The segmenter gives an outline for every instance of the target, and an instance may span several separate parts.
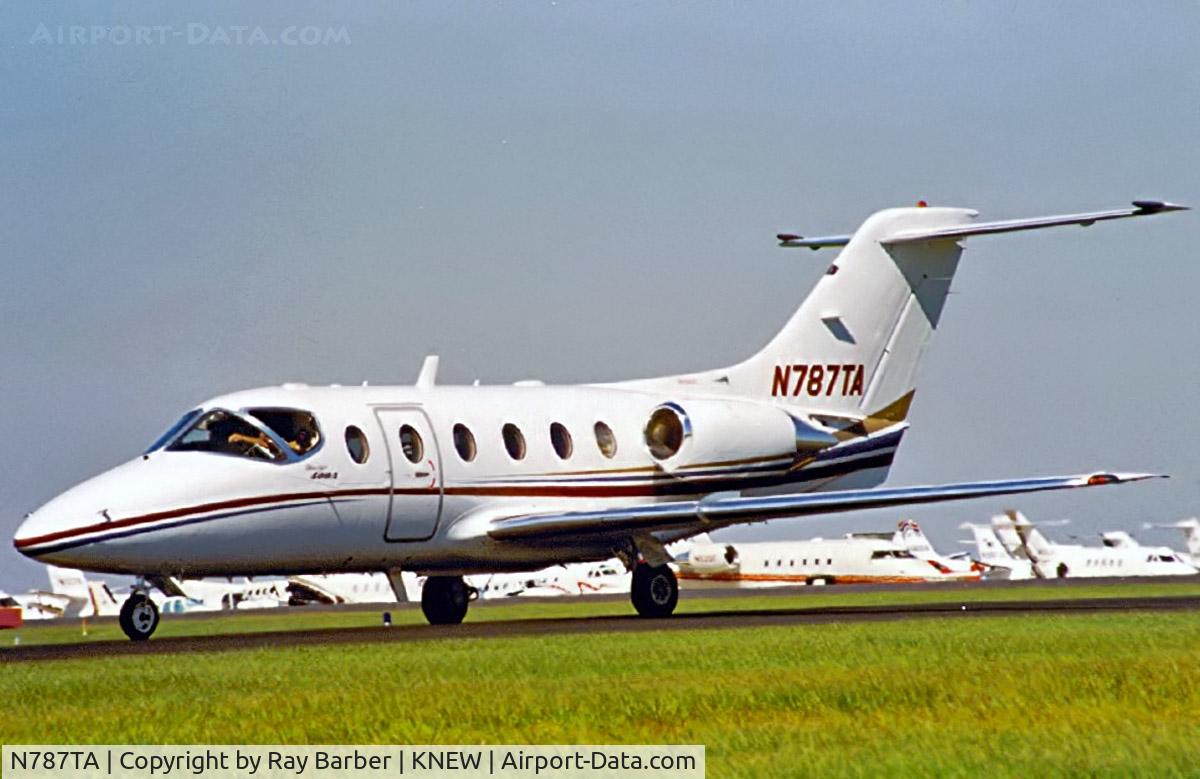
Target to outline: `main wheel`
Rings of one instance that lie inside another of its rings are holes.
[[[467,613],[470,593],[462,578],[457,576],[431,576],[426,579],[422,590],[421,601],[422,611],[430,624],[439,625],[460,624]]]
[[[631,600],[640,617],[664,617],[672,614],[678,602],[678,583],[675,575],[668,565],[655,566],[641,563],[634,568],[632,579]]]
[[[143,641],[149,639],[154,632],[159,622],[160,615],[157,606],[147,595],[133,592],[121,607],[119,618],[119,624],[126,635],[133,641]]]

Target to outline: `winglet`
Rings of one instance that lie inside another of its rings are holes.
[[[1190,210],[1190,207],[1161,201],[1143,200],[1136,200],[1131,202],[1141,213],[1149,214],[1170,211]]]

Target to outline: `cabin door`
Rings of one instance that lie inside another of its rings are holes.
[[[381,426],[388,453],[391,484],[391,491],[385,537],[386,541],[415,541],[430,539],[435,533],[441,514],[443,498],[443,486],[440,452],[430,420],[420,407],[376,408],[376,415]]]

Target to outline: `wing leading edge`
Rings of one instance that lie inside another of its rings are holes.
[[[697,523],[711,529],[732,525],[766,520],[985,497],[1126,483],[1166,476],[1138,473],[1095,473],[1091,474],[878,489],[841,491],[761,497],[737,497],[714,495],[699,500],[626,506],[603,510],[525,515],[494,520],[488,531],[490,538],[509,541],[534,541],[574,537],[593,537],[675,529]]]

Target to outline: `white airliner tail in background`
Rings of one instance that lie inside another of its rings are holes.
[[[64,568],[48,565],[47,570],[52,592],[67,599],[69,603],[64,616],[91,616],[93,612],[91,596],[87,579],[81,570]]]
[[[960,528],[971,530],[973,537],[973,543],[977,551],[977,560],[989,568],[986,577],[1014,580],[1032,579],[1035,575],[1030,559],[1015,557],[1001,542],[994,526],[966,523]],[[1003,518],[1007,523],[1008,517]]]

